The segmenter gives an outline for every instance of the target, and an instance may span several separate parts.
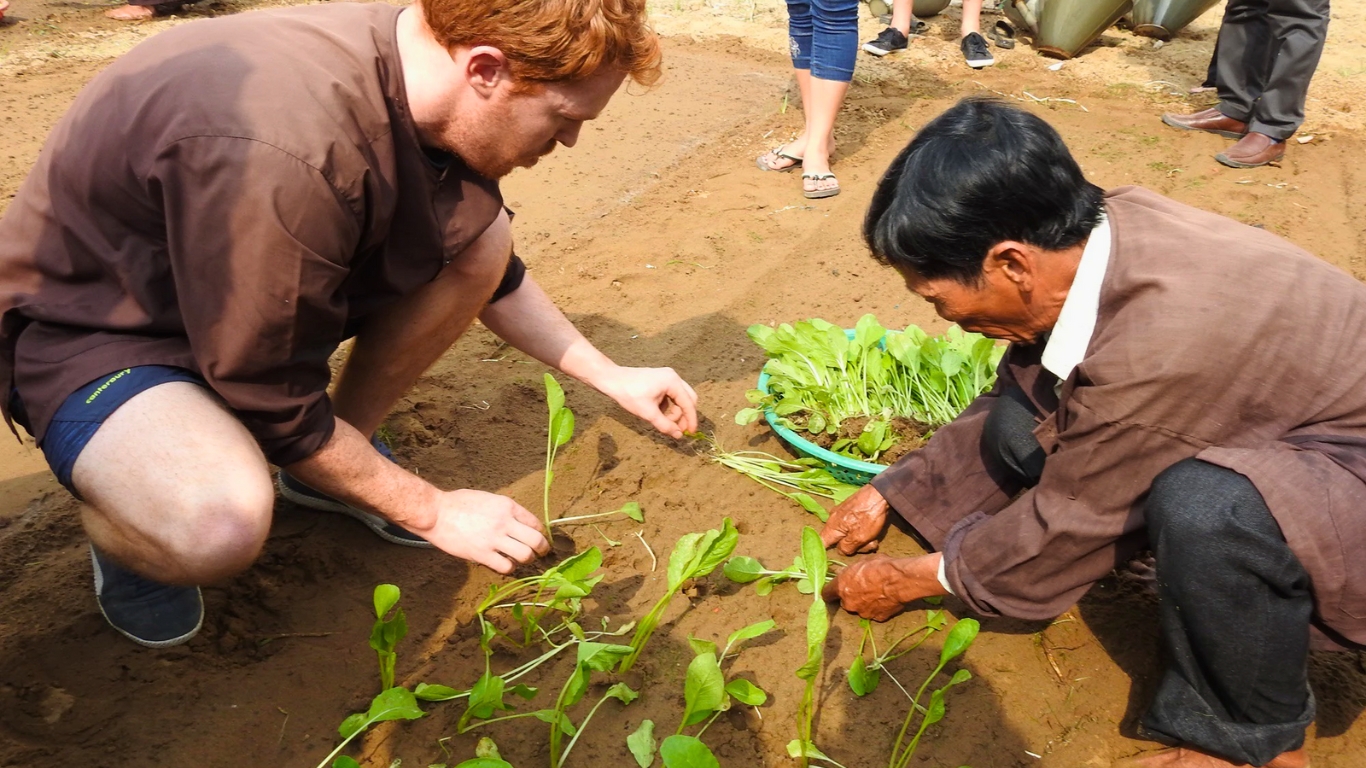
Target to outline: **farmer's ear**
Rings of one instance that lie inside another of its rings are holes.
[[[993,277],[1011,282],[1024,293],[1034,289],[1038,250],[1024,243],[1007,240],[996,244],[989,249],[983,263],[983,274],[989,278]]]

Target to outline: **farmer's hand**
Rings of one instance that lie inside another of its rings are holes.
[[[837,544],[840,552],[846,556],[875,552],[878,547],[878,538],[886,527],[889,502],[870,484],[864,486],[843,502],[835,507],[821,533],[822,540],[827,548]]]
[[[661,432],[675,438],[682,438],[685,432],[695,432],[698,428],[696,408],[698,395],[672,368],[633,368],[617,366],[604,374],[596,377],[590,383],[629,412],[645,420]]]
[[[839,601],[843,609],[864,618],[885,622],[903,611],[910,602],[924,597],[948,594],[938,580],[938,569],[941,556],[936,553],[926,556],[895,559],[882,554],[855,562],[840,571],[834,580],[825,585],[822,596],[829,601]]]
[[[452,555],[481,564],[501,574],[511,573],[517,564],[522,564],[549,553],[550,547],[543,524],[537,517],[509,498],[476,490],[457,490],[439,493],[434,523],[428,528],[410,527],[413,532],[422,536],[438,548]]]

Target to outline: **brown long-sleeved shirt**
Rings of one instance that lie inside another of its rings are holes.
[[[6,408],[11,385],[16,386],[40,440],[55,409],[71,391],[111,371],[147,363],[197,370],[252,431],[270,460],[283,465],[309,456],[329,440],[334,420],[327,396],[328,357],[363,317],[425,284],[495,220],[502,202],[496,183],[473,174],[457,157],[424,151],[409,112],[396,40],[397,6],[335,4],[249,13],[188,24],[162,32],[113,63],[87,86],[54,129],[35,166],[0,222],[0,408]]]
[[[892,507],[944,554],[945,574],[954,592],[978,612],[1034,619],[1051,618],[1066,610],[1094,583],[1146,543],[1143,503],[1157,473],[1190,456],[1233,469],[1253,480],[1313,582],[1317,619],[1350,640],[1366,643],[1366,498],[1366,286],[1278,237],[1137,188],[1121,188],[1105,197],[1113,240],[1095,329],[1083,360],[1062,384],[1041,365],[1042,344],[1012,346],[1003,360],[996,390],[1019,385],[1045,417],[1036,432],[1048,456],[1040,484],[1023,492],[981,449],[982,427],[996,392],[983,396],[928,443],[873,480]]]

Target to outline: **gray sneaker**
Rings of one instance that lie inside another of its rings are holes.
[[[201,628],[204,616],[203,600],[199,588],[165,585],[152,581],[124,568],[103,555],[91,544],[90,548],[97,604],[106,620],[116,631],[140,645],[153,648],[164,648],[183,644],[195,636]]]
[[[308,486],[281,469],[278,474],[277,488],[282,497],[301,506],[321,511],[344,514],[363,523],[382,539],[400,545],[422,548],[433,548],[432,544],[420,536],[379,516],[351,506]],[[376,437],[372,437],[372,443],[383,456],[392,462],[397,463],[388,446]]]
[[[993,65],[995,60],[991,53],[986,40],[978,32],[972,32],[962,38],[960,42],[960,49],[967,64],[974,69],[978,69]]]

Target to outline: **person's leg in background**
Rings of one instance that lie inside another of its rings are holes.
[[[1315,704],[1307,682],[1310,620],[1313,608],[1310,577],[1287,543],[1264,500],[1252,482],[1238,472],[1190,458],[1166,470],[1155,479],[1145,507],[1149,539],[1156,554],[1160,619],[1169,664],[1142,725],[1164,741],[1183,745],[1120,763],[1127,768],[1252,765],[1279,768],[1301,768],[1309,762],[1304,749],[1305,730],[1314,718]]]
[[[815,199],[839,194],[840,187],[830,168],[834,124],[852,79],[858,49],[857,28],[858,0],[812,0],[813,28],[809,96],[804,102],[807,141],[804,154],[803,191],[806,197]]]
[[[913,16],[913,0],[893,0],[891,24],[873,40],[863,45],[862,50],[875,56],[884,56],[907,48],[915,20]]]
[[[1279,159],[1283,156],[1286,142],[1303,123],[1307,90],[1315,72],[1323,50],[1329,21],[1330,0],[1268,0],[1263,21],[1269,53],[1263,58],[1259,97],[1252,106],[1248,116],[1248,133],[1230,149],[1216,156],[1218,162],[1237,168],[1257,167]]]
[[[805,120],[804,131],[792,141],[765,154],[758,159],[759,167],[771,170],[787,170],[800,164],[803,168],[803,188],[805,196],[813,198],[833,196],[839,192],[838,182],[830,171],[829,157],[833,147],[833,126],[851,80],[858,48],[857,29],[858,0],[788,0],[790,45],[795,74],[801,95]]]
[[[813,24],[811,4],[810,0],[787,0],[789,23],[789,39],[790,53],[804,110],[810,110],[810,77]],[[786,171],[802,166],[807,142],[806,130],[786,144],[776,147],[758,158],[757,163],[761,169],[776,171]]]
[[[1266,74],[1274,49],[1266,21],[1269,0],[1229,0],[1223,17],[1211,68],[1219,73],[1215,85],[1220,101],[1216,106],[1190,114],[1166,113],[1161,120],[1169,126],[1184,130],[1202,131],[1233,139],[1242,139],[1246,134],[1254,105],[1261,96]]]
[[[960,49],[967,64],[974,68],[982,68],[993,65],[995,61],[987,42],[980,32],[980,18],[984,0],[963,0],[961,11],[960,34]]]

